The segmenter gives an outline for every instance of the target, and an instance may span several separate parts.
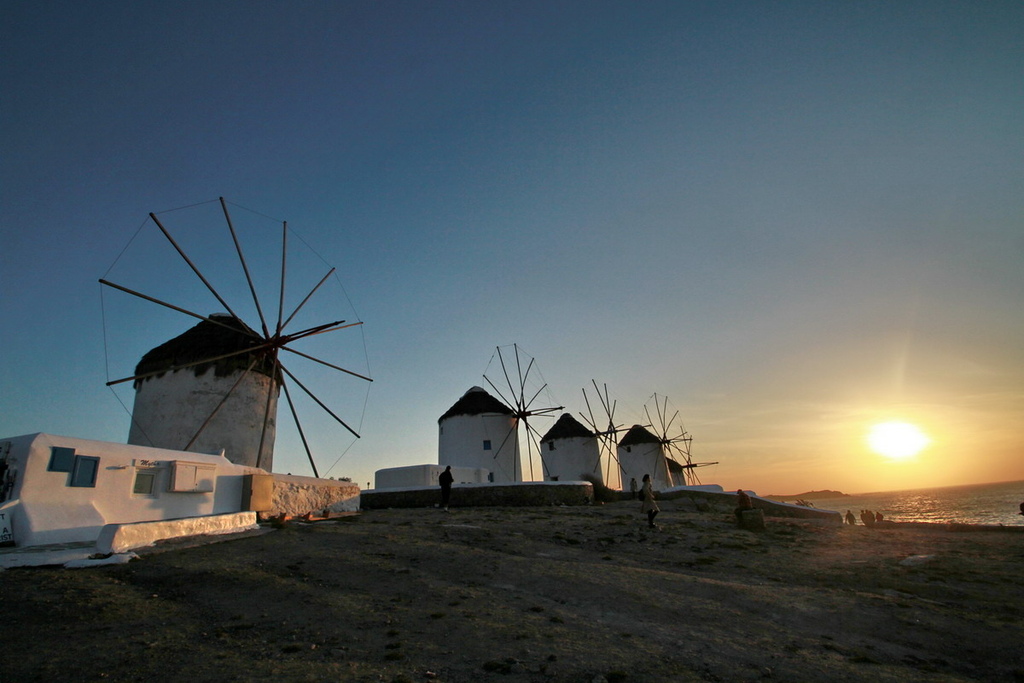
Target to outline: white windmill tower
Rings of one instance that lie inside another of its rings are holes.
[[[110,387],[131,381],[136,390],[128,443],[179,450],[209,453],[223,450],[230,461],[271,471],[279,426],[276,413],[279,395],[283,392],[314,476],[319,473],[290,388],[296,388],[355,438],[360,436],[282,362],[286,351],[290,359],[317,371],[303,374],[315,376],[350,377],[370,383],[370,378],[312,354],[309,344],[323,334],[363,324],[344,320],[308,325],[309,309],[303,310],[336,270],[332,267],[286,316],[286,276],[289,260],[287,223],[282,223],[279,280],[273,283],[278,293],[276,322],[267,320],[225,199],[218,200],[240,270],[228,269],[220,259],[212,270],[225,282],[230,282],[229,273],[234,273],[238,292],[247,289],[259,324],[248,325],[204,275],[154,213],[148,216],[203,286],[197,290],[213,297],[225,312],[208,316],[102,278],[100,284],[202,321],[190,329],[145,353],[130,376],[106,382]],[[165,277],[154,280],[171,288],[170,295],[185,297],[191,284]],[[200,233],[211,242],[216,232],[208,228]],[[146,328],[134,319],[133,329]],[[165,266],[175,259],[166,258],[160,262]]]
[[[641,425],[635,424],[627,432],[618,444],[617,453],[623,487],[634,481],[638,490],[645,475],[651,475],[652,485],[658,491],[672,486],[660,441],[657,436]]]
[[[515,449],[516,460],[512,466],[512,481],[536,481],[544,479],[543,460],[539,465],[539,471],[535,469],[535,457],[541,453],[539,441],[542,435],[530,421],[536,418],[549,418],[565,407],[538,405],[540,396],[547,393],[547,385],[536,366],[535,360],[514,344],[510,347],[498,347],[484,374],[484,379],[511,412],[513,422],[502,440],[502,447],[507,443],[520,443],[520,430],[526,445],[526,463],[520,459],[520,446]]]
[[[128,444],[163,447],[205,453],[225,452],[226,457],[235,463],[272,471],[280,377],[273,377],[274,365],[259,352],[228,355],[253,346],[251,331],[240,328],[238,319],[225,314],[213,314],[182,334],[148,351],[135,368],[133,417],[128,438]],[[199,362],[185,369],[175,370],[178,365]]]
[[[497,482],[511,482],[521,480],[516,475],[519,459],[519,446],[517,438],[508,439],[510,433],[515,434],[516,420],[511,409],[479,386],[473,386],[438,419],[439,430],[438,465],[462,468],[484,469],[490,471],[489,480]]]
[[[569,413],[563,413],[549,430],[540,438],[540,447],[545,479],[551,481],[575,481],[592,477],[603,483],[603,478],[600,465],[600,448],[597,436]]]
[[[655,489],[671,488],[675,486],[696,485],[700,483],[695,471],[696,468],[717,464],[717,462],[693,463],[690,453],[692,437],[683,427],[678,410],[670,409],[668,399],[655,394],[644,409],[648,421],[648,425],[634,425],[619,443],[618,453],[623,482],[627,482],[634,478],[640,483],[644,474],[649,474]],[[652,402],[654,407],[654,413],[650,412]]]

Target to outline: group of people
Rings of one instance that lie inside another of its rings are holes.
[[[861,509],[860,516],[862,523],[866,526],[872,526],[883,521],[884,518],[882,512],[872,512],[871,510]],[[848,510],[845,515],[845,520],[848,525],[856,525],[856,520],[851,510]]]
[[[655,524],[654,520],[660,510],[656,502],[651,479],[649,474],[643,475],[643,481],[640,492],[642,503],[641,511],[647,515],[649,528],[660,528]],[[742,520],[743,511],[754,509],[753,501],[747,493],[741,489],[737,489],[737,505],[735,512],[737,523],[740,524]]]

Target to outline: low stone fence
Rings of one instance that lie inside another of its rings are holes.
[[[450,507],[501,507],[567,505],[587,505],[594,501],[593,487],[589,482],[578,481],[574,482],[533,482],[509,484],[455,484],[452,489]],[[437,507],[440,502],[440,487],[423,488],[381,489],[363,491],[360,496],[362,509]]]
[[[354,512],[359,509],[360,491],[358,485],[350,482],[292,475],[273,474],[272,509],[263,512],[262,517],[285,515],[289,517],[321,512],[325,510],[332,512]]]

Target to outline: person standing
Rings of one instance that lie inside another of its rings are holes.
[[[649,474],[644,474],[642,481],[641,493],[642,499],[642,506],[641,511],[647,515],[649,528],[658,528],[654,521],[660,510],[656,502],[651,479]]]
[[[444,471],[440,474],[438,479],[441,489],[441,506],[445,511],[449,511],[449,505],[452,486],[454,478],[451,472],[451,467],[449,464]]]
[[[637,483],[635,478],[631,478],[630,485],[631,498],[635,500],[638,498]]]

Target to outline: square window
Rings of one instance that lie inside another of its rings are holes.
[[[140,495],[153,495],[155,489],[156,477],[156,473],[151,471],[137,471],[133,488],[133,494]]]
[[[63,472],[72,472],[75,462],[75,449],[64,447],[51,447],[51,457],[48,466],[48,471]]]
[[[91,456],[75,456],[74,470],[71,475],[71,480],[69,485],[73,487],[95,487],[100,458]]]
[[[484,440],[483,443],[483,450],[488,451],[492,450],[491,440]]]

